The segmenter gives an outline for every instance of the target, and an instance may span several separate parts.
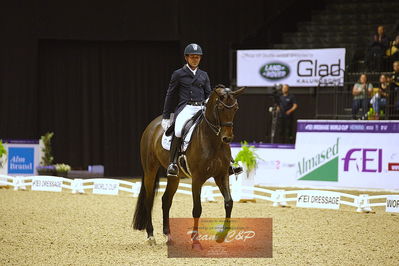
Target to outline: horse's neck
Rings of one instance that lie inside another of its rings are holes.
[[[208,148],[212,150],[217,150],[217,148],[222,146],[222,142],[219,136],[212,130],[210,125],[208,125],[205,119],[204,117],[200,123],[198,128],[197,135],[197,136],[201,142],[200,143],[201,147]],[[210,123],[215,123],[212,119]],[[209,121],[208,117],[206,118]]]

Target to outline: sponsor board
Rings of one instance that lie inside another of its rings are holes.
[[[173,245],[168,245],[168,258],[190,258],[194,257],[213,258],[272,258],[272,218],[230,218],[227,223],[222,218],[199,218],[198,225],[195,229],[193,218],[170,218],[170,225],[171,237],[173,240]],[[202,249],[193,249],[192,243],[194,242]],[[224,229],[229,227],[229,231]]]
[[[31,189],[34,191],[44,191],[61,192],[62,190],[62,180],[60,177],[46,176],[35,176],[33,177],[32,178],[32,185]]]
[[[266,186],[271,185],[276,185],[276,181],[278,184],[282,179],[284,180],[291,179],[290,183],[295,181],[296,171],[296,161],[297,159],[294,147],[294,145],[268,144],[254,144],[256,153],[258,155],[257,166],[254,176],[254,181],[256,185],[262,185]],[[240,150],[240,145],[232,145],[231,152],[232,152],[232,156],[234,159],[236,155]],[[234,176],[232,178],[236,179]]]
[[[399,176],[395,169],[395,162],[399,161],[399,153],[396,149],[399,145],[399,122],[391,121],[344,121],[298,120],[296,151],[298,155],[297,164],[297,183],[303,186],[324,186],[350,188],[382,189],[399,190]]]
[[[386,212],[394,212],[399,213],[399,195],[389,195],[391,196],[387,196],[386,203]]]
[[[399,121],[372,121],[298,120],[296,144],[289,148],[276,144],[254,144],[259,159],[254,178],[256,185],[286,187],[316,188],[320,187],[354,189],[376,189],[399,190],[399,131]],[[232,147],[232,153],[233,159],[240,150],[240,144]]]
[[[339,209],[340,205],[340,197],[339,193],[335,192],[326,191],[306,190],[307,191],[299,191],[297,195],[297,201],[296,206],[299,207],[310,208],[333,209]]]
[[[23,176],[36,175],[37,173],[36,168],[39,164],[42,153],[41,147],[38,140],[11,140],[3,139],[3,145],[7,151],[7,155],[6,162],[0,174],[18,175]]]
[[[342,85],[344,81],[345,55],[345,48],[330,48],[328,49],[319,49],[277,50],[237,50],[237,86],[243,86],[256,87],[273,86],[277,83],[283,83],[297,87],[322,86],[331,86]]]
[[[34,158],[34,148],[28,147],[9,147],[8,150],[8,173],[11,174],[34,174],[35,167],[33,166],[35,165]]]
[[[119,191],[119,183],[117,180],[105,179],[97,179],[93,180],[93,194],[99,194],[114,195],[118,195]]]

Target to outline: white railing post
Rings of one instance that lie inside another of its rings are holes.
[[[288,205],[285,196],[285,190],[277,190],[272,193],[271,197],[273,201],[273,206],[275,207],[280,206],[284,207]]]
[[[73,194],[80,193],[84,193],[83,185],[82,180],[84,179],[74,179],[71,183],[72,188],[72,192]]]
[[[201,201],[204,202],[216,202],[215,198],[214,198],[212,186],[203,186],[201,192]]]
[[[141,186],[141,182],[135,182],[132,187],[133,191],[133,192],[132,196],[134,197],[138,197],[140,192]]]
[[[360,194],[357,199],[357,203],[358,207],[356,211],[359,212],[371,212],[372,210],[370,206],[369,197],[369,195],[367,194]]]

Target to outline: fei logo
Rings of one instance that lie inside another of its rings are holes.
[[[34,148],[11,147],[10,147],[8,153],[9,153],[8,168],[8,173],[11,174],[34,174]]]
[[[353,148],[355,149],[350,149],[342,159],[344,162],[344,172],[348,172],[355,167],[358,172],[366,172],[373,173],[378,172],[378,173],[382,172],[382,156],[383,152],[382,149],[374,149],[368,148],[364,149],[358,148]]]

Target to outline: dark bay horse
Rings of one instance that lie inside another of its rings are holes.
[[[237,96],[244,92],[244,88],[233,91],[219,84],[212,92],[203,110],[204,117],[192,134],[191,142],[185,152],[192,179],[192,187],[194,227],[198,226],[198,220],[202,213],[201,198],[201,188],[207,179],[213,177],[223,196],[227,222],[231,216],[233,203],[230,191],[228,169],[230,164],[231,152],[229,144],[233,139],[233,120],[238,107]],[[164,131],[161,125],[161,117],[157,117],[147,127],[143,133],[140,145],[141,161],[144,174],[133,220],[133,228],[139,230],[146,230],[149,244],[155,244],[155,240],[153,235],[152,210],[155,193],[159,180],[156,175],[160,166],[167,168],[169,161],[169,152],[161,146],[161,141]],[[172,241],[170,236],[169,219],[169,212],[174,195],[179,185],[180,177],[184,175],[181,169],[178,177],[168,177],[166,190],[162,197],[163,223],[163,232],[167,238],[167,243],[171,245]]]

